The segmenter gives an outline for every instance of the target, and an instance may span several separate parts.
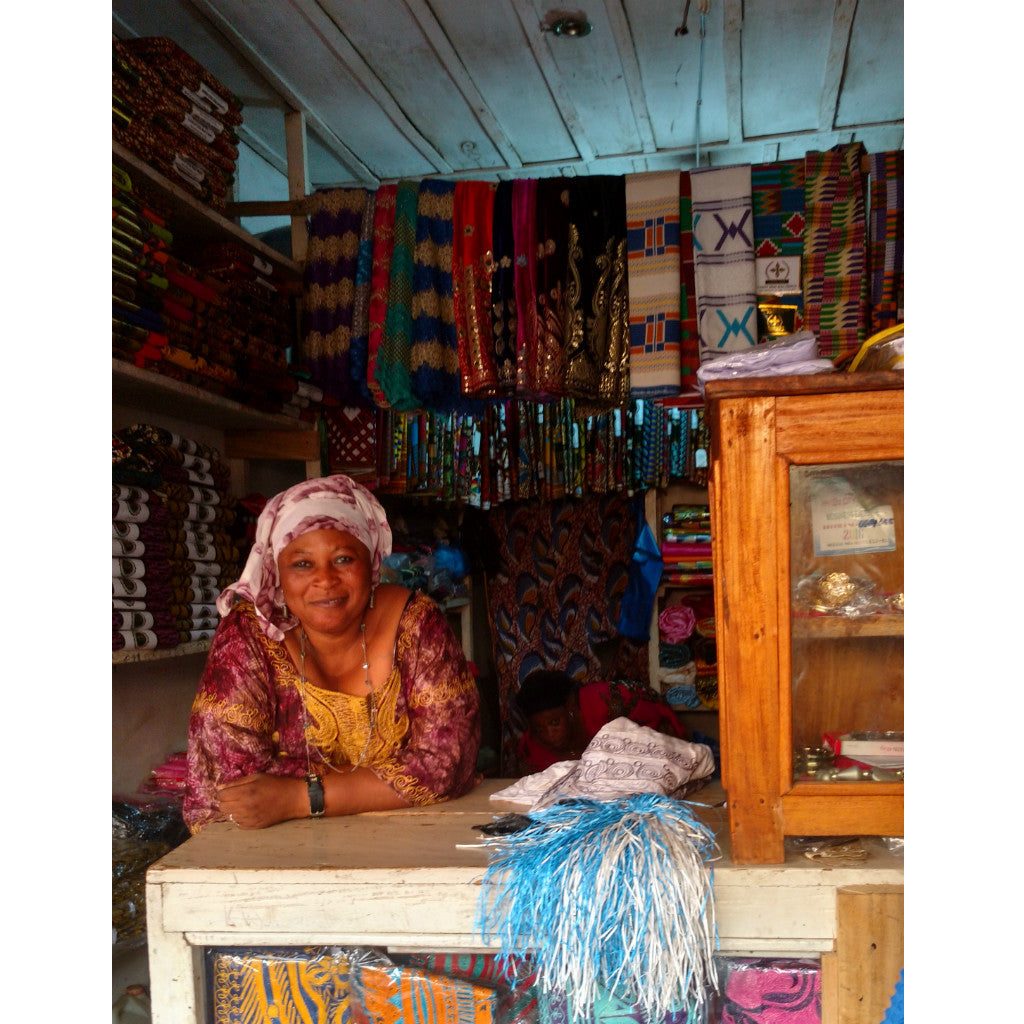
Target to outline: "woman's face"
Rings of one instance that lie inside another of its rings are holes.
[[[306,631],[341,632],[362,620],[371,593],[371,561],[369,552],[365,545],[350,533],[329,529],[320,529],[308,532],[296,538],[283,549],[278,558],[278,570],[285,603]]]

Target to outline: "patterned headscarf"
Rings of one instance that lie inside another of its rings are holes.
[[[368,548],[371,559],[371,583],[375,586],[379,583],[381,564],[392,551],[392,533],[383,508],[371,492],[347,476],[337,475],[304,481],[270,499],[258,518],[254,542],[239,580],[224,589],[216,601],[220,616],[226,615],[236,598],[249,600],[254,605],[261,628],[272,640],[283,641],[284,631],[299,625],[293,615],[285,613],[277,562],[280,552],[295,538],[317,529],[334,529],[352,534]]]

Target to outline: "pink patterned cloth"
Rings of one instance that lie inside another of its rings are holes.
[[[801,961],[752,961],[737,959],[728,962],[723,998],[723,1009],[720,1019],[721,1024],[821,1024],[821,983],[820,968],[817,963]]]
[[[282,641],[270,639],[251,604],[241,601],[220,621],[190,715],[184,819],[193,834],[220,817],[217,790],[219,783],[257,773],[304,777],[307,769],[299,675]],[[475,681],[443,612],[427,595],[411,592],[397,628],[394,663],[380,695],[379,715],[378,740],[364,764],[413,805],[426,805],[466,794],[474,784],[480,738],[479,699]],[[356,760],[366,736],[359,737],[335,736],[330,750],[313,747],[313,768],[323,770],[327,760],[339,768]],[[311,738],[321,734],[315,707],[310,706]]]
[[[216,603],[221,616],[226,616],[236,598],[252,602],[261,628],[271,640],[283,640],[285,631],[298,625],[297,619],[285,613],[277,563],[278,554],[296,537],[317,529],[334,529],[350,533],[366,546],[370,553],[373,586],[379,583],[381,563],[392,551],[392,533],[383,508],[371,491],[346,476],[339,474],[328,477],[306,480],[277,495],[268,501],[257,522],[254,542],[239,580],[223,590]]]

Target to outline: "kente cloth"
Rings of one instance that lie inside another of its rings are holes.
[[[537,179],[520,179],[513,180],[512,195],[513,262],[513,282],[516,310],[516,393],[522,397],[538,397],[533,374],[538,360],[537,273]]]
[[[547,504],[519,503],[494,509],[486,516],[495,551],[500,552],[500,563],[488,578],[488,609],[494,640],[494,651],[499,680],[499,705],[502,733],[502,773],[508,776],[520,774],[516,761],[516,744],[521,725],[515,717],[514,696],[526,675],[535,668],[561,668],[577,679],[599,678],[600,663],[591,650],[592,643],[616,635],[615,621],[625,588],[634,539],[636,508],[619,492],[599,497],[567,498]],[[629,676],[646,681],[646,656],[640,648],[629,670]]]
[[[721,1024],[821,1024],[821,966],[814,961],[777,959],[726,958],[719,963],[722,992]]]
[[[590,742],[609,723],[621,717],[659,732],[679,738],[684,738],[684,730],[670,708],[655,694],[647,688],[629,684],[624,681],[617,680],[586,683],[578,688],[577,693],[586,741]],[[539,772],[564,759],[563,755],[541,742],[528,730],[523,733],[518,749],[520,762],[529,772]]]
[[[301,351],[311,374],[311,380],[327,394],[344,400],[352,396],[350,362],[355,284],[364,212],[367,204],[367,191],[359,188],[319,189],[309,198],[308,245],[304,276],[303,321]]]
[[[866,266],[866,187],[862,170],[863,144],[855,143],[823,152],[809,152],[805,158],[805,192],[806,214],[803,302],[805,327],[818,337],[819,356],[837,363],[857,353],[867,336],[870,281]]]
[[[755,269],[750,164],[716,169],[695,169],[690,172],[692,199],[694,264],[700,356],[701,363],[725,352],[741,350],[757,343],[755,292]]]
[[[792,310],[793,320],[786,333],[798,331],[803,327],[801,280],[799,272],[803,255],[803,236],[805,223],[804,160],[793,160],[752,166],[751,171],[755,258],[768,260],[781,257],[775,270],[769,269],[772,279],[785,278],[785,291],[761,288],[758,295],[759,315],[759,341],[763,343],[781,331],[772,329],[766,315],[761,312],[761,305],[779,303]]]
[[[564,340],[568,234],[568,213],[569,195],[568,180],[564,178],[547,178],[538,180],[536,197],[537,229],[536,298],[537,308],[537,362],[532,368],[533,388],[538,394],[549,397],[565,397]]]
[[[307,772],[304,716],[309,718],[308,737],[317,774],[357,762],[365,753],[364,764],[412,805],[423,805],[463,795],[474,785],[480,736],[479,697],[474,679],[444,613],[428,595],[413,592],[398,622],[394,661],[385,684],[376,694],[377,725],[368,745],[369,699],[322,689],[306,682],[305,715],[298,672],[282,641],[271,640],[261,629],[251,603],[240,601],[224,616],[213,640],[189,721],[188,779],[182,816],[193,834],[219,817],[218,784],[257,772],[303,778]]]
[[[597,175],[571,179],[569,192],[569,230],[565,336],[566,392],[583,405],[581,411],[587,413],[624,405],[629,399],[629,313],[626,259],[626,223],[625,180],[622,176]]]
[[[680,283],[682,271],[680,257],[680,171],[628,174],[625,181],[627,238],[629,321],[629,367],[630,395],[634,398],[657,398],[677,395],[680,390]]]
[[[902,309],[904,278],[903,242],[904,236],[904,151],[883,152],[870,155],[870,222],[871,324],[870,333],[874,334],[897,323]]]
[[[516,381],[516,341],[518,332],[515,296],[514,238],[512,203],[513,193],[513,181],[498,182],[494,197],[492,231],[493,265],[491,283],[492,334],[494,346],[494,359],[498,380],[498,393],[505,395],[514,393]]]
[[[372,398],[368,383],[369,333],[369,306],[372,283],[376,195],[372,192],[367,192],[361,227],[355,281],[352,312],[352,336],[350,346],[350,370],[353,393],[365,401]]]
[[[213,948],[205,952],[210,1024],[249,1024],[273,1020],[277,1024],[349,1024],[353,1020],[351,1009],[350,959],[347,953],[323,947],[252,948],[240,947]]]
[[[374,375],[389,406],[397,411],[410,411],[418,408],[418,401],[412,389],[410,375],[414,257],[416,233],[418,187],[416,181],[404,180],[397,184],[392,253],[389,273],[387,306],[383,331],[374,371]]]
[[[491,314],[491,271],[495,185],[489,182],[471,181],[458,181],[455,186],[453,205],[453,244],[452,253],[453,303],[462,393],[486,398],[497,393],[498,385]]]
[[[358,1003],[357,1020],[362,1024],[495,1024],[495,988],[448,976],[430,973],[411,966],[383,963],[355,962],[352,967],[353,1001]]]
[[[680,248],[681,275],[680,312],[680,353],[681,393],[697,394],[695,375],[700,363],[700,354],[694,261],[692,191],[689,171],[683,171],[680,175]]]
[[[410,385],[420,408],[450,412],[461,396],[457,343],[452,295],[452,263],[454,182],[426,178],[420,183],[417,200],[412,284],[411,323],[411,346],[409,359]]]

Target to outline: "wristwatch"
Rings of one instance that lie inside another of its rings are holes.
[[[310,805],[310,817],[317,817],[324,816],[325,812],[324,793],[322,782],[315,774],[310,773],[306,778]]]

